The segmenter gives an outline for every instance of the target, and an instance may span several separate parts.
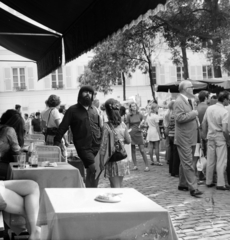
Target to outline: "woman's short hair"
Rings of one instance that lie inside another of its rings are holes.
[[[112,99],[108,99],[105,103],[105,108],[108,119],[108,121],[114,125],[116,128],[119,124],[120,126],[121,120],[120,109],[120,105],[119,101],[116,100],[111,98]]]
[[[60,105],[61,101],[60,102],[60,97],[56,95],[50,95],[49,97],[45,102],[48,107],[58,107],[56,106]]]
[[[23,147],[24,143],[25,128],[25,124],[23,119],[21,115],[15,110],[11,109],[10,109],[3,113],[3,114],[1,118],[1,124],[7,125],[8,126],[14,128],[15,131],[17,135],[18,141],[20,147]]]

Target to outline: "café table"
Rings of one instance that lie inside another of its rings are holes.
[[[151,240],[155,239],[160,240],[178,240],[177,236],[172,224],[168,211],[157,204],[134,189],[130,188],[89,188],[75,189],[71,188],[61,189],[51,189],[44,189],[44,196],[41,203],[38,221],[39,226],[48,225],[46,234],[42,233],[43,239],[58,240],[106,240],[128,240],[134,239]],[[121,201],[114,203],[99,202],[94,199],[98,196],[105,193],[121,193]]]
[[[40,190],[40,202],[43,197],[44,189],[47,188],[84,188],[85,186],[84,182],[78,169],[65,162],[57,162],[57,167],[42,167],[40,166],[35,168],[31,167],[23,169],[13,167],[18,163],[10,163],[8,169],[7,180],[33,180],[38,183]],[[24,218],[18,215],[12,214],[4,213],[4,219],[8,226],[17,234],[21,233],[25,228],[25,222]]]

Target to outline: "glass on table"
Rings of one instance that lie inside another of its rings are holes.
[[[18,165],[20,168],[20,169],[24,169],[26,166],[26,154],[25,153],[21,153],[18,155],[14,155],[14,159],[17,161]]]

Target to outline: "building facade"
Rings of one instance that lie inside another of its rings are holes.
[[[60,96],[62,103],[68,106],[76,103],[79,87],[78,77],[82,74],[89,61],[94,56],[90,52],[63,66],[46,77],[38,81],[36,64],[29,60],[15,54],[1,47],[0,48],[0,115],[8,109],[14,108],[15,104],[21,104],[23,113],[29,114],[38,111],[42,111],[45,107],[45,101],[52,93]],[[153,70],[153,74],[158,85],[183,80],[183,67],[173,65],[170,52],[163,46],[154,56],[152,60],[154,64]],[[141,101],[141,106],[145,107],[148,100],[152,99],[149,76],[137,69],[135,73],[133,73],[131,77],[126,79],[126,99],[138,97]],[[188,61],[190,78],[194,80],[199,80],[213,78],[213,70],[211,65],[207,61],[204,54],[198,53],[194,54],[188,50]],[[113,91],[106,95],[98,92],[97,97],[102,104],[107,98],[115,98],[122,102],[123,98],[123,87],[121,82],[113,87]],[[157,93],[159,101],[163,100],[169,95],[166,93]],[[228,73],[223,73],[223,79],[228,79]]]

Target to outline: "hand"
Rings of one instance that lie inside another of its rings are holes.
[[[100,170],[103,171],[104,169],[105,168],[103,163],[101,161],[100,164]]]
[[[192,110],[192,112],[196,114],[197,117],[198,115],[198,111],[196,110]]]

